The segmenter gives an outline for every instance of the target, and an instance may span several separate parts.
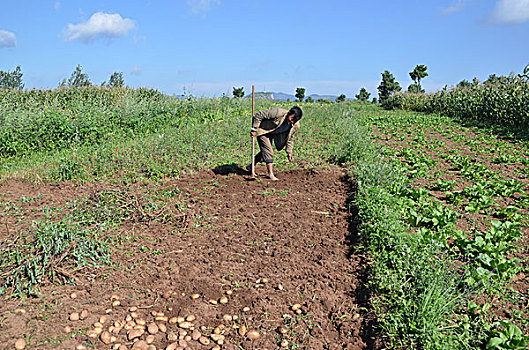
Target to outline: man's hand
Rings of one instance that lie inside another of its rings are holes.
[[[257,133],[257,131],[251,131],[250,135],[252,136],[250,137],[256,137]]]
[[[293,155],[292,154],[288,154],[288,158],[289,162],[292,162],[293,160]]]

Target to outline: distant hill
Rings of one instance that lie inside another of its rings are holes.
[[[293,102],[297,100],[295,95],[288,94],[280,92],[255,92],[255,99],[273,100],[284,101],[291,101]],[[310,97],[315,101],[319,99],[328,99],[334,101],[337,96],[333,95],[325,95],[311,94]],[[244,97],[247,98],[251,98],[250,94]]]

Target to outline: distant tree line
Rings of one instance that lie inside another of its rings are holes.
[[[3,88],[20,90],[24,88],[23,74],[19,65],[12,72],[0,70],[0,88]],[[91,81],[87,74],[83,72],[81,65],[78,65],[72,73],[70,77],[64,79],[59,83],[59,87],[87,87],[95,85]],[[125,86],[123,72],[115,72],[111,74],[108,84],[105,80],[100,86],[121,87]]]

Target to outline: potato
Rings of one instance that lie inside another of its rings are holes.
[[[81,318],[80,317],[79,313],[75,312],[70,314],[69,319],[72,321],[77,321]]]
[[[164,349],[167,350],[176,350],[178,348],[178,344],[175,342],[170,344]]]
[[[25,339],[21,338],[20,338],[16,340],[15,345],[15,349],[20,350],[21,350],[25,349],[26,345],[26,343]]]
[[[251,338],[249,339],[254,340],[260,337],[260,333],[256,330],[249,330],[247,334],[248,338]]]
[[[202,336],[197,340],[203,345],[208,345],[210,344],[210,340],[204,336]]]
[[[192,336],[192,339],[196,341],[197,340],[202,336],[200,332],[198,330],[194,330],[192,333],[191,338]]]
[[[139,340],[132,346],[132,350],[147,350],[148,346],[148,344],[143,340]]]
[[[226,296],[224,296],[220,298],[219,301],[221,304],[227,304],[229,300],[228,299]]]
[[[150,334],[157,334],[159,332],[159,328],[157,324],[155,323],[150,323],[147,329]]]
[[[104,331],[106,332],[101,333],[100,339],[104,344],[108,345],[112,342],[111,340],[112,336],[111,335],[108,331]]]
[[[300,309],[301,309],[301,304],[295,303],[297,304],[292,305],[291,309],[294,311],[296,311]]]
[[[245,325],[243,325],[245,324],[241,325],[238,332],[240,336],[245,336],[247,332],[247,329]]]
[[[136,338],[137,338],[141,337],[144,333],[144,330],[140,329],[133,329],[135,330],[130,330],[128,333],[128,340],[130,341]]]
[[[171,332],[167,334],[167,340],[171,342],[176,342],[178,340],[178,336],[173,332]]]
[[[193,325],[191,322],[185,321],[180,323],[179,322],[178,327],[185,329],[188,329],[194,326]]]

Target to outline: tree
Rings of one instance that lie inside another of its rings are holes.
[[[381,103],[385,101],[390,95],[394,93],[402,90],[399,83],[395,79],[392,73],[387,70],[382,73],[382,82],[377,88],[379,92],[379,102]]]
[[[23,74],[21,70],[20,66],[17,66],[14,71],[10,72],[6,71],[0,71],[0,88],[17,89],[19,90],[24,88],[24,84],[22,80]]]
[[[371,94],[364,88],[361,88],[359,92],[359,94],[355,95],[355,97],[358,101],[359,100],[363,102],[366,102],[369,98]]]
[[[457,85],[457,88],[470,88],[472,85],[469,81],[464,79],[465,80],[460,81]]]
[[[109,84],[107,84],[111,87],[123,87],[124,85],[124,83],[123,72],[114,72],[110,77]]]
[[[428,76],[427,70],[427,66],[425,65],[416,65],[416,66],[413,71],[409,73],[409,74],[411,78],[415,83],[416,87],[411,89],[414,89],[415,91],[410,90],[410,86],[411,88],[413,86],[411,84],[407,91],[418,92],[424,92],[424,91],[421,87],[421,79],[427,76]]]
[[[73,87],[84,87],[91,86],[92,84],[87,74],[82,72],[82,66],[78,65],[75,70],[71,75],[69,79],[65,79],[61,82],[60,86]]]
[[[419,86],[415,83],[408,85],[408,91],[414,93],[424,92],[424,90],[419,88]]]
[[[305,88],[297,88],[296,91],[295,97],[297,98],[299,102],[303,102],[305,95]]]
[[[244,97],[244,87],[237,88],[233,87],[233,95],[234,97],[238,97],[240,98]]]
[[[377,104],[377,98],[375,97],[373,97],[372,102],[373,104]]]
[[[338,96],[335,100],[335,102],[340,103],[345,101],[346,97],[346,95],[344,94],[342,94]]]
[[[314,101],[312,97],[310,96],[308,96],[305,101],[309,103],[313,103]]]

